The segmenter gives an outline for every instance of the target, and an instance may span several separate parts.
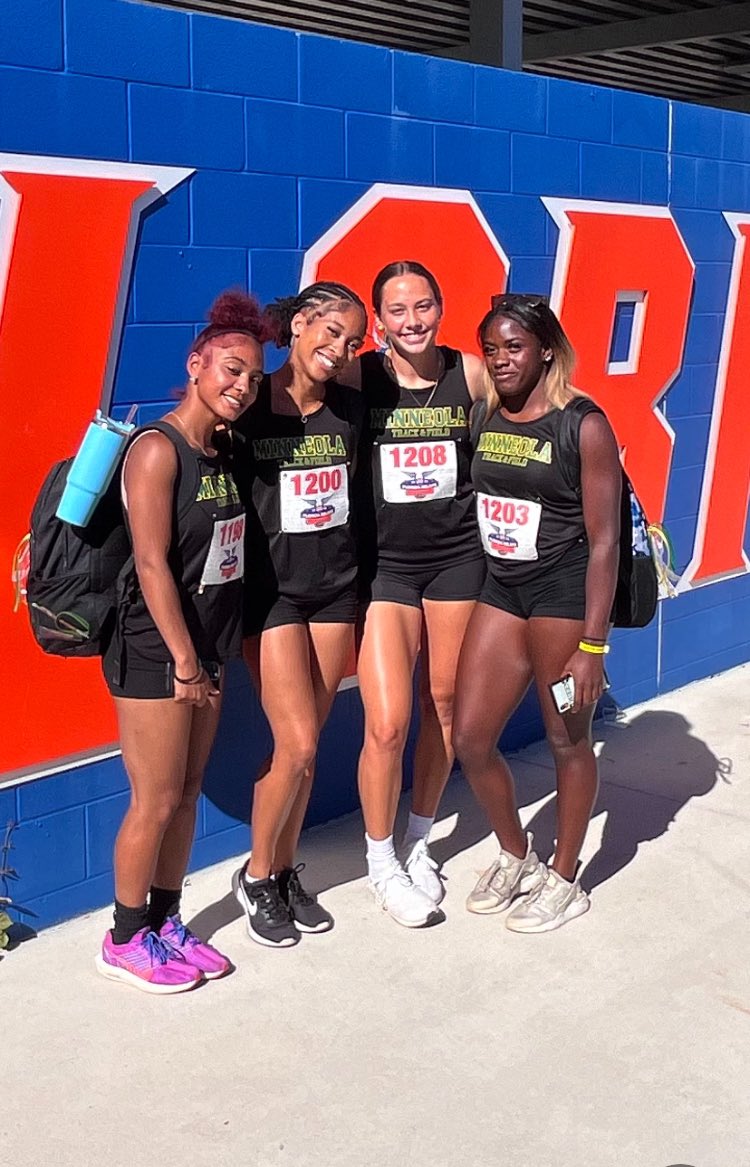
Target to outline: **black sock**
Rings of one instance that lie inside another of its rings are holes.
[[[172,889],[166,889],[152,886],[150,890],[149,910],[148,919],[150,928],[158,933],[167,918],[179,914],[182,888]]]
[[[144,928],[149,926],[149,912],[147,904],[136,907],[128,907],[115,899],[114,916],[114,925],[112,929],[112,937],[115,944],[127,944],[137,932]]]

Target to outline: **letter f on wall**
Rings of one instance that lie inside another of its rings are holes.
[[[109,405],[139,220],[144,209],[193,173],[186,169],[38,156],[0,154],[0,490],[3,518],[0,534],[0,568],[6,580],[6,602],[0,602],[0,638],[25,683],[9,688],[6,723],[15,730],[0,742],[0,773],[88,749],[97,742],[114,740],[111,714],[104,710],[99,680],[89,669],[77,670],[75,698],[69,694],[58,669],[33,646],[26,622],[12,615],[10,599],[10,565],[17,542],[28,529],[31,504],[51,464],[75,450],[96,407]],[[78,708],[91,713],[88,725],[83,727]],[[33,710],[28,707],[29,693],[35,694]]]

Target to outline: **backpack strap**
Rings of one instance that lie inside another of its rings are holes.
[[[559,456],[561,472],[571,490],[580,493],[580,428],[584,417],[591,413],[603,414],[603,410],[589,397],[574,397],[562,410],[559,444]]]
[[[474,402],[471,408],[469,418],[469,427],[471,443],[474,450],[476,450],[482,432],[487,420],[487,400],[483,397]]]

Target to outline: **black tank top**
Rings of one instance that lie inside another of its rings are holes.
[[[574,398],[563,410],[554,409],[534,421],[515,422],[496,412],[485,426],[479,438],[472,465],[472,479],[477,495],[477,514],[481,537],[490,573],[503,583],[522,584],[536,579],[577,546],[583,558],[589,554],[584,523],[580,484],[580,464],[577,441],[581,421],[588,412],[603,413],[591,399]]]
[[[358,392],[328,381],[322,406],[305,418],[271,412],[271,379],[264,377],[256,401],[234,424],[239,437],[235,457],[235,471],[240,493],[248,508],[246,551],[248,588],[267,596],[279,594],[296,599],[308,599],[335,595],[355,581],[358,567],[353,528],[352,479],[364,419],[364,408]]]
[[[225,455],[209,456],[191,446],[171,423],[160,421],[144,427],[138,433],[157,430],[169,438],[178,453],[178,467],[174,493],[172,538],[168,554],[168,563],[177,585],[183,615],[197,654],[201,659],[222,662],[240,654],[245,517],[238,492]],[[148,610],[134,570],[129,577],[122,601],[119,627],[125,638],[137,637],[139,655],[159,662],[170,662],[171,655]]]
[[[362,392],[367,406],[368,439],[371,445],[371,487],[373,499],[378,562],[383,566],[437,568],[481,556],[477,533],[470,473],[472,451],[468,420],[472,402],[466,382],[461,353],[441,345],[444,362],[444,371],[435,389],[411,391],[398,385],[384,364],[384,354],[369,352],[360,359]]]

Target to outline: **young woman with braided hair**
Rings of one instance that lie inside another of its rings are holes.
[[[187,362],[189,381],[182,399],[161,421],[142,427],[130,441],[122,469],[122,498],[133,551],[133,568],[122,575],[117,630],[103,658],[104,677],[115,702],[123,760],[131,786],[131,802],[115,842],[115,927],[106,935],[96,964],[101,974],[155,994],[177,993],[230,970],[228,959],[193,935],[180,919],[180,897],[194,832],[197,799],[220,716],[222,663],[241,652],[244,513],[227,459],[220,451],[215,429],[233,424],[254,398],[264,369],[262,344],[271,333],[256,302],[239,291],[219,296],[209,315],[210,323],[195,340]]]
[[[252,815],[252,850],[248,862],[233,875],[232,887],[246,915],[250,938],[268,947],[285,947],[298,943],[301,932],[326,932],[334,923],[329,913],[302,886],[294,859],[312,785],[319,736],[353,652],[357,604],[357,562],[352,519],[352,483],[363,424],[363,403],[358,393],[337,383],[336,378],[355,357],[364,340],[367,323],[365,306],[347,286],[321,281],[274,305],[278,346],[289,346],[289,357],[279,370],[263,379],[256,402],[235,427],[245,442],[238,443],[236,470],[241,493],[248,506],[247,560],[253,573],[245,594],[245,657],[273,736],[273,751],[262,767],[254,788]]]
[[[468,627],[460,658],[453,734],[457,757],[498,838],[501,852],[468,897],[467,906],[474,913],[500,913],[526,892],[505,918],[509,930],[526,933],[551,931],[589,910],[589,899],[577,879],[578,859],[597,791],[598,775],[591,739],[593,712],[605,685],[603,663],[618,570],[622,476],[615,437],[600,407],[570,384],[575,356],[559,322],[542,298],[518,295],[497,296],[478,330],[490,383],[486,415],[472,465],[479,525],[488,565],[487,580]],[[504,728],[534,679],[556,771],[558,824],[555,852],[548,865],[540,862],[519,820],[512,776],[496,745]],[[564,677],[572,678],[575,698],[569,712],[559,712],[549,687]]]

